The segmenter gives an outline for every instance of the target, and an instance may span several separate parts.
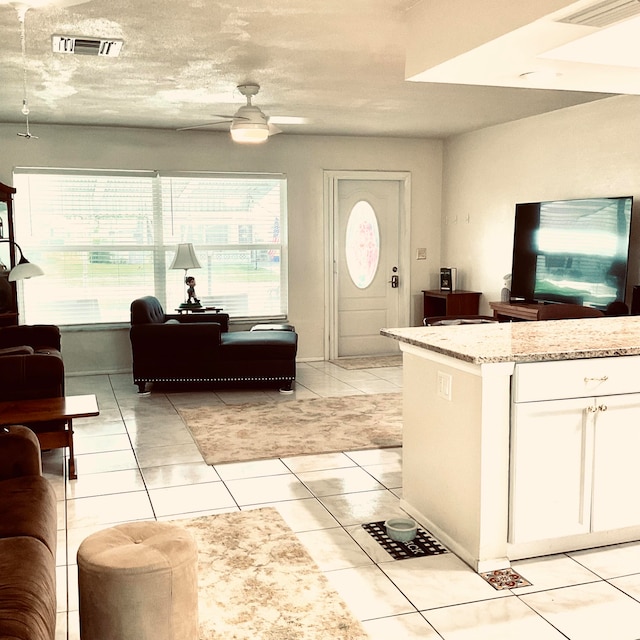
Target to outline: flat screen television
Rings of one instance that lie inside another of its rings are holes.
[[[524,203],[516,204],[511,289],[511,302],[564,302],[604,309],[612,302],[625,300],[631,219],[633,198],[625,196]]]

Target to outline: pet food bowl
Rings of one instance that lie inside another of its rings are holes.
[[[400,542],[408,542],[414,539],[417,533],[417,525],[416,521],[410,518],[394,517],[385,522],[386,533],[392,540]]]

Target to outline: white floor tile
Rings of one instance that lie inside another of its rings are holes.
[[[131,450],[131,443],[128,436],[125,432],[124,434],[99,435],[91,436],[74,436],[74,447],[76,455],[88,453],[127,450]]]
[[[535,613],[525,604],[515,597],[508,597],[482,602],[477,602],[423,612],[426,619],[437,631],[444,640],[566,640],[564,635]]]
[[[640,542],[630,542],[632,543],[621,544],[594,549],[574,552],[567,554],[581,564],[604,579],[622,576],[634,573],[640,573]]]
[[[67,501],[67,524],[69,528],[111,524],[146,519],[153,519],[154,515],[148,495],[143,491],[136,492],[74,499]]]
[[[394,463],[401,464],[402,460],[402,447],[389,447],[389,448],[354,451],[346,452],[345,455],[363,467],[371,465],[384,464],[390,464]]]
[[[362,623],[365,630],[369,636],[370,640],[441,640],[441,637],[419,613],[413,613],[365,621]]]
[[[264,476],[287,474],[291,471],[278,459],[272,459],[270,460],[264,460],[223,464],[215,465],[214,468],[223,480],[230,480],[254,478]]]
[[[330,571],[352,567],[372,565],[372,560],[343,528],[332,528],[298,533],[297,536],[322,571]]]
[[[338,525],[337,521],[333,517],[319,501],[314,498],[305,498],[307,499],[295,500],[262,505],[265,506],[272,506],[276,508],[287,524],[294,532],[311,531],[319,529],[331,528]]]
[[[102,473],[88,474],[79,474],[77,480],[67,480],[67,495],[69,499],[137,491],[144,491],[146,487],[139,469],[127,469]]]
[[[78,475],[97,473],[127,469],[138,469],[138,464],[132,449],[127,451],[104,452],[79,455],[76,456],[76,470]]]
[[[572,640],[601,640],[605,638],[615,638],[615,640],[637,640],[640,636],[640,603],[606,582],[599,582],[525,595],[520,599]]]
[[[234,480],[225,482],[228,488],[238,505],[243,506],[255,505],[285,500],[293,500],[311,497],[311,493],[299,480],[292,475],[278,475],[265,477]]]
[[[385,487],[390,489],[393,488],[400,488],[402,485],[402,470],[400,461],[395,463],[368,465],[363,468]]]
[[[235,507],[235,503],[228,490],[222,482],[212,482],[207,483],[155,489],[148,490],[154,512],[158,518],[159,517]]]
[[[590,582],[599,581],[599,577],[574,560],[563,554],[512,562],[512,568],[532,585],[513,589],[513,593],[518,595]]]
[[[398,498],[386,490],[380,490],[355,493],[346,495],[330,496],[319,498],[322,503],[343,527],[385,520],[393,516],[403,516],[407,515],[400,509]]]
[[[357,618],[363,620],[407,613],[412,613],[416,610],[386,576],[375,565],[328,572],[325,574],[330,583],[343,599]]]
[[[202,462],[203,458],[194,442],[189,444],[183,444],[164,446],[145,447],[134,450],[140,467],[150,467],[192,462]]]
[[[192,462],[190,463],[173,464],[146,468],[141,469],[145,484],[148,489],[153,489],[218,481],[220,478],[214,468],[202,462]]]
[[[297,456],[282,458],[282,462],[292,471],[296,473],[321,470],[336,469],[355,466],[355,462],[343,453],[328,453],[324,454]]]
[[[499,591],[495,589],[461,560],[451,553],[446,554],[401,560],[380,565],[381,568],[415,606],[419,611],[469,602],[505,597],[511,595],[509,591]]]
[[[609,582],[636,600],[640,602],[640,574],[634,574],[612,579]]]
[[[299,479],[303,482],[312,493],[318,497],[336,495],[381,489],[382,485],[364,470],[358,467],[349,467],[345,468],[303,472],[297,474]]]

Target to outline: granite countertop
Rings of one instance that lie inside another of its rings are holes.
[[[580,319],[460,325],[431,327],[385,328],[379,333],[393,339],[458,359],[476,364],[508,362],[531,362],[633,355],[640,355],[640,316],[627,316]]]

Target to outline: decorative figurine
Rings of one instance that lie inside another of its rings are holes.
[[[185,279],[185,283],[187,286],[187,299],[186,304],[194,306],[200,306],[200,301],[195,295],[195,288],[196,282],[194,276],[187,276]]]

